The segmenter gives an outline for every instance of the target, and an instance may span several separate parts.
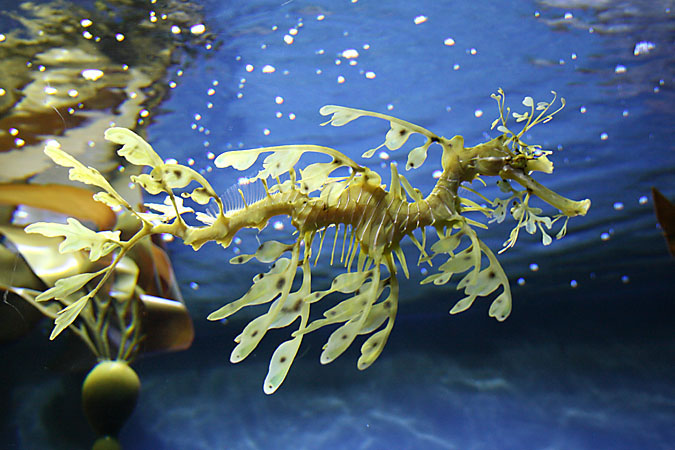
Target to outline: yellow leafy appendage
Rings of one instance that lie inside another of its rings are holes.
[[[288,215],[297,231],[297,239],[290,244],[267,240],[251,255],[237,255],[229,262],[240,265],[253,259],[272,264],[269,270],[254,277],[252,287],[240,298],[209,314],[208,320],[221,320],[248,306],[270,304],[266,313],[250,321],[237,338],[230,360],[235,363],[247,358],[270,329],[286,327],[299,322],[297,329],[274,351],[263,387],[265,393],[271,394],[283,383],[305,335],[328,324],[337,326],[324,346],[319,360],[326,365],[341,355],[359,335],[369,335],[361,347],[358,369],[368,368],[381,353],[393,326],[398,306],[398,267],[408,276],[408,269],[400,243],[407,235],[420,250],[419,264],[430,264],[435,257],[446,256],[438,270],[421,283],[446,284],[454,274],[466,273],[456,287],[466,295],[449,311],[454,314],[466,310],[477,298],[495,295],[488,314],[502,322],[511,312],[511,294],[507,277],[493,252],[481,241],[473,228],[487,226],[462,215],[468,211],[478,211],[494,221],[503,222],[508,208],[517,223],[503,249],[514,246],[521,228],[532,234],[540,230],[545,246],[551,241],[547,231],[557,219],[586,214],[591,201],[571,201],[542,186],[529,175],[534,171],[552,172],[553,166],[547,157],[551,152],[523,142],[523,134],[535,125],[549,121],[559,110],[549,113],[550,103],[535,103],[527,96],[522,103],[531,109],[523,114],[513,113],[517,122],[527,122],[517,135],[506,126],[510,110],[504,111],[504,93],[492,95],[498,101],[500,116],[492,126],[499,124],[500,137],[467,149],[461,136],[446,139],[421,127],[387,115],[338,106],[324,106],[320,113],[331,117],[324,125],[342,126],[358,118],[368,116],[387,120],[391,126],[382,145],[393,151],[402,147],[413,133],[426,137],[424,144],[409,151],[406,170],[422,166],[433,143],[442,149],[442,172],[431,193],[425,197],[398,172],[396,164],[390,164],[391,179],[388,191],[382,184],[380,175],[334,149],[312,145],[294,145],[225,152],[215,159],[216,166],[247,170],[265,153],[261,171],[249,181],[260,180],[266,190],[263,197],[249,204],[242,193],[243,208],[228,210],[205,178],[187,166],[163,162],[149,144],[128,129],[110,128],[104,137],[123,146],[117,152],[132,164],[150,166],[150,172],[130,179],[152,194],[167,193],[165,205],[146,205],[155,212],[135,211],[96,170],[82,165],[51,141],[44,151],[58,164],[71,168],[70,177],[103,189],[94,198],[112,207],[130,210],[143,225],[129,241],[120,240],[119,233],[90,231],[72,218],[67,225],[43,223],[30,224],[26,230],[51,236],[65,236],[62,251],[89,250],[92,261],[113,251],[112,264],[99,272],[68,277],[40,296],[39,300],[66,298],[94,279],[100,280],[92,291],[59,313],[52,338],[71,325],[123,256],[145,235],[169,232],[197,250],[211,240],[227,248],[241,228],[263,229],[274,215]],[[318,259],[327,230],[333,226],[335,233],[330,261],[333,265],[337,248],[346,271],[336,276],[328,290],[313,290],[311,275],[313,241],[319,232]],[[458,187],[481,176],[500,176],[499,186],[510,196],[505,199],[486,200],[487,207],[458,195]],[[183,197],[202,205],[215,201],[218,211],[214,214],[196,213],[196,217],[204,226],[187,225],[181,216],[195,212],[183,205]],[[310,307],[335,291],[343,294],[344,299],[310,322]],[[528,204],[533,195],[561,211],[552,218],[541,216],[541,210]],[[306,152],[327,155],[331,160],[299,167],[299,160]],[[438,238],[427,251],[427,229],[432,229]],[[187,188],[193,181],[199,186],[176,197],[174,190]],[[514,181],[525,188],[517,191],[509,182]],[[377,148],[366,151],[362,157],[371,157]],[[342,244],[338,244],[338,228],[342,227]],[[556,237],[564,236],[567,221]],[[412,234],[421,229],[421,242]]]

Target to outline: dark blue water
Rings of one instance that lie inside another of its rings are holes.
[[[136,365],[144,386],[139,406],[120,438],[126,449],[302,448],[371,449],[669,449],[675,441],[675,344],[674,269],[654,217],[649,190],[654,185],[672,200],[675,196],[673,1],[592,2],[475,1],[296,1],[204,2],[208,26],[222,44],[171,72],[177,86],[148,130],[149,140],[161,155],[186,163],[190,157],[221,193],[235,182],[239,172],[214,168],[211,155],[231,149],[308,142],[333,147],[365,165],[360,153],[381,143],[388,128],[386,122],[363,118],[342,128],[321,127],[320,106],[336,104],[383,112],[411,121],[447,137],[460,133],[471,146],[497,135],[489,130],[497,111],[490,94],[502,87],[516,111],[526,94],[544,102],[554,90],[567,99],[567,107],[550,123],[533,129],[530,140],[554,151],[555,174],[536,176],[542,183],[568,197],[593,201],[588,216],[570,220],[567,237],[544,248],[537,236],[522,235],[517,245],[500,258],[512,282],[514,313],[502,324],[487,316],[488,302],[478,302],[468,311],[453,317],[446,313],[462,295],[451,287],[419,287],[420,269],[412,268],[411,280],[403,280],[397,324],[380,359],[365,372],[356,371],[357,345],[331,365],[321,366],[317,360],[327,333],[308,336],[284,385],[274,396],[264,396],[261,386],[272,350],[288,335],[272,333],[243,364],[229,364],[232,340],[252,316],[243,313],[224,325],[205,321],[206,314],[243,294],[258,267],[227,265],[237,248],[245,252],[257,246],[255,233],[241,233],[242,242],[226,250],[209,244],[197,253],[175,242],[170,248],[176,273],[197,328],[196,342],[190,351],[140,360]],[[41,364],[12,360],[7,401],[14,448],[70,448],[90,441],[77,405],[78,377],[63,379],[40,369]],[[432,153],[419,171],[405,173],[412,184],[427,192],[434,183],[432,172],[440,167],[438,154]],[[512,228],[494,223],[479,235],[497,251]],[[43,351],[47,343],[41,335],[11,351]],[[388,178],[388,165],[377,155],[368,164]],[[333,270],[324,259],[315,270],[329,281]],[[282,221],[283,231],[263,230],[264,238],[293,231],[289,223]],[[403,167],[407,153],[401,150],[386,155]],[[634,55],[639,42],[654,44],[650,52]],[[358,50],[357,59],[340,56],[348,49]],[[407,246],[409,263],[417,259],[412,245]],[[72,429],[81,439],[63,437]]]

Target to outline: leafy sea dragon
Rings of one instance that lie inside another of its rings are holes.
[[[328,338],[319,361],[325,365],[342,354],[359,335],[370,335],[363,343],[357,365],[362,371],[371,365],[381,353],[394,324],[399,294],[398,268],[408,277],[408,269],[400,243],[406,236],[420,249],[419,265],[444,256],[445,261],[421,283],[446,284],[454,274],[465,273],[456,287],[465,294],[449,312],[455,314],[468,309],[477,298],[495,295],[488,314],[503,322],[511,312],[511,293],[508,280],[494,253],[480,240],[474,228],[488,227],[463,215],[466,211],[478,211],[495,222],[503,222],[508,212],[517,221],[502,251],[514,245],[522,228],[531,234],[541,231],[544,246],[552,241],[547,231],[557,219],[566,219],[556,238],[564,237],[568,218],[587,213],[591,200],[573,201],[559,195],[538,183],[530,174],[535,171],[552,173],[551,152],[523,142],[523,135],[535,125],[550,121],[566,104],[551,112],[553,101],[535,103],[531,97],[524,98],[525,113],[512,113],[517,122],[526,122],[517,134],[506,126],[511,110],[505,107],[503,90],[491,96],[498,102],[499,116],[492,125],[501,135],[476,147],[465,147],[462,136],[447,139],[417,125],[383,114],[333,105],[321,107],[320,114],[331,117],[324,125],[342,126],[364,115],[389,121],[390,127],[383,144],[362,154],[367,158],[384,145],[391,151],[401,148],[412,134],[421,134],[427,141],[408,152],[406,170],[422,166],[429,148],[434,144],[442,148],[442,172],[430,194],[425,197],[390,163],[391,179],[388,191],[377,173],[333,149],[314,145],[290,145],[224,152],[215,159],[215,166],[247,170],[264,153],[263,167],[249,182],[260,181],[266,190],[262,198],[250,203],[239,189],[243,202],[242,208],[226,210],[223,201],[203,176],[185,165],[163,161],[147,142],[126,128],[109,128],[104,138],[122,146],[117,152],[132,164],[151,167],[149,172],[130,179],[151,194],[166,194],[165,204],[146,204],[153,212],[136,210],[118,194],[99,172],[80,163],[50,140],[44,151],[55,163],[70,168],[69,178],[101,188],[93,197],[114,209],[128,210],[140,221],[139,230],[127,240],[121,240],[119,231],[92,231],[71,217],[66,224],[34,223],[25,228],[30,233],[65,237],[60,251],[88,250],[92,261],[111,253],[111,263],[101,271],[64,278],[39,296],[38,300],[75,298],[57,314],[51,340],[73,323],[94,294],[103,287],[117,263],[144,236],[159,233],[174,234],[196,250],[211,240],[227,248],[241,228],[263,229],[273,216],[288,215],[297,231],[297,240],[289,244],[273,240],[262,243],[254,254],[234,256],[229,263],[242,264],[254,259],[271,265],[267,272],[256,275],[247,293],[210,314],[208,320],[221,320],[248,306],[270,304],[267,312],[249,322],[237,338],[230,362],[242,361],[254,350],[268,330],[299,323],[296,330],[274,351],[263,387],[264,393],[271,394],[283,383],[305,335],[324,326],[339,325]],[[311,277],[312,252],[319,256],[328,227],[336,228],[330,261],[333,265],[339,227],[343,226],[340,260],[347,270],[337,275],[328,289],[314,290]],[[477,193],[487,203],[479,204],[458,194],[460,186],[475,193],[467,184],[482,176],[497,176],[506,198],[488,199]],[[195,213],[202,226],[190,226],[182,217],[195,211],[182,204],[185,197],[202,206],[215,201],[216,213]],[[336,291],[345,298],[310,322],[310,307]],[[541,216],[542,210],[529,204],[534,195],[560,211],[554,217]],[[326,155],[331,160],[297,167],[302,154],[315,153]],[[438,237],[427,252],[426,229],[431,229]],[[184,190],[193,182],[199,186],[191,190]],[[421,229],[421,241],[412,233]],[[312,246],[318,232],[320,244]],[[183,190],[179,197],[173,190]]]

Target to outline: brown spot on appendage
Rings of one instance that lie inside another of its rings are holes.
[[[276,284],[277,289],[281,289],[283,288],[285,284],[285,280],[283,278],[279,278],[279,279]]]
[[[347,334],[343,334],[341,337],[342,340],[346,340],[348,337],[348,335]]]
[[[285,356],[281,356],[283,357],[280,357],[279,362],[283,364],[284,363],[285,363],[287,359]]]
[[[258,332],[258,330],[254,330],[251,334],[251,337],[253,337],[257,336]]]
[[[494,279],[496,277],[496,273],[493,271],[492,271],[488,274],[489,278]]]
[[[408,130],[404,129],[400,129],[402,130],[399,130],[399,135],[401,136],[405,136],[403,135],[407,134]]]
[[[182,172],[176,169],[173,170],[173,175],[177,178],[181,178],[182,173],[180,173]]]
[[[238,264],[239,263],[242,263],[244,259],[244,257],[243,256],[239,256],[237,259]]]

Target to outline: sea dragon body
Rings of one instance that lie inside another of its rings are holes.
[[[273,263],[268,272],[256,275],[247,294],[208,315],[209,320],[222,320],[246,306],[270,304],[268,312],[252,320],[237,338],[230,360],[237,363],[250,355],[269,329],[285,327],[299,321],[299,327],[274,352],[263,388],[266,393],[273,393],[285,379],[305,334],[327,325],[340,324],[325,344],[319,361],[325,365],[341,355],[359,335],[370,335],[362,345],[357,367],[364,370],[377,359],[386,343],[397,313],[399,289],[395,257],[407,278],[408,269],[400,243],[407,235],[420,250],[419,265],[444,254],[448,259],[421,283],[446,284],[454,274],[467,272],[456,286],[466,294],[449,312],[456,313],[466,310],[476,298],[490,296],[500,289],[488,313],[502,322],[511,312],[510,284],[494,253],[478,237],[473,227],[487,227],[463,215],[469,211],[478,211],[498,222],[504,221],[508,207],[517,224],[503,250],[515,244],[520,228],[533,235],[539,228],[545,245],[552,240],[545,231],[559,218],[586,214],[591,201],[571,201],[542,186],[529,175],[534,171],[553,172],[545,150],[522,142],[523,134],[537,124],[549,121],[559,110],[548,112],[552,103],[540,102],[535,106],[530,96],[522,102],[532,110],[523,114],[513,113],[518,121],[528,121],[517,135],[505,126],[510,109],[504,112],[504,93],[492,96],[498,101],[500,116],[493,124],[502,134],[487,142],[467,149],[461,136],[446,139],[419,126],[384,114],[331,105],[323,107],[320,114],[332,116],[326,124],[341,126],[361,116],[371,116],[391,122],[384,144],[363,154],[370,158],[382,145],[393,151],[403,146],[412,134],[421,134],[427,141],[409,152],[406,169],[414,169],[423,164],[429,147],[436,143],[442,150],[442,171],[432,191],[425,197],[398,173],[397,165],[392,163],[389,189],[382,185],[380,175],[334,149],[313,145],[295,145],[233,151],[220,154],[214,165],[247,171],[263,153],[270,153],[263,162],[263,169],[247,182],[262,182],[266,195],[249,204],[242,192],[243,208],[228,210],[208,182],[198,172],[179,164],[164,163],[147,143],[127,129],[110,128],[105,138],[124,146],[117,152],[134,164],[151,166],[152,172],[130,178],[152,194],[168,193],[166,205],[145,205],[161,214],[136,211],[93,169],[85,167],[53,143],[44,151],[59,164],[71,167],[71,177],[103,188],[97,199],[111,206],[125,208],[140,218],[141,229],[128,241],[91,231],[79,248],[96,249],[97,256],[117,250],[116,256],[92,291],[100,289],[119,259],[141,238],[150,234],[171,233],[195,249],[212,240],[227,248],[241,228],[263,229],[273,216],[289,215],[298,235],[295,242],[288,244],[272,240],[262,243],[253,255],[237,255],[229,262],[242,265],[254,258],[264,263]],[[340,258],[347,271],[336,276],[328,290],[313,291],[311,276],[312,251],[319,256],[328,228],[335,227],[331,265],[335,257],[339,226],[344,227]],[[460,196],[457,189],[483,176],[500,176],[500,188],[510,196],[505,199],[485,200],[489,207]],[[181,195],[203,205],[213,200],[219,209],[215,215],[196,213],[203,226],[187,225],[181,215],[192,212],[172,190],[182,189],[194,181],[202,186]],[[71,324],[87,301],[86,295],[63,310],[51,338]],[[310,306],[336,291],[345,298],[310,323]],[[528,205],[533,195],[561,210],[553,219],[540,215],[541,210]],[[331,161],[314,163],[295,171],[300,157],[307,152],[331,156]],[[27,231],[69,236],[68,228],[50,229],[50,224],[39,223],[28,226]],[[65,280],[59,290],[45,292],[42,299],[62,298],[83,287],[78,281],[69,292]],[[430,226],[439,238],[427,253],[426,230]],[[292,290],[299,269],[303,272],[299,289]],[[525,190],[514,190],[508,180],[521,184]],[[312,245],[317,234],[321,237],[318,247]],[[421,242],[413,233],[421,229]],[[557,237],[564,236],[566,221]],[[336,171],[349,174],[334,177]],[[267,180],[277,180],[269,187]]]

